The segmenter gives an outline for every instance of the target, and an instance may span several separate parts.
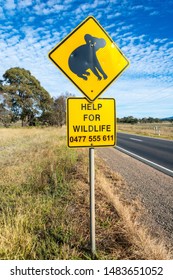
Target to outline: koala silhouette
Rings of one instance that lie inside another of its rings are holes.
[[[96,55],[96,53],[100,48],[104,48],[106,44],[105,40],[101,38],[97,38],[90,35],[91,34],[86,34],[84,37],[86,44],[80,46],[73,51],[69,57],[68,63],[70,70],[74,73],[79,77],[85,80],[87,80],[90,74],[91,73],[86,70],[90,69],[93,73],[95,75],[98,77],[98,80],[102,80],[102,75],[104,79],[107,79],[107,76],[103,70],[100,64]]]

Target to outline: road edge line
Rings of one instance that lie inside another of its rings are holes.
[[[128,155],[140,160],[141,161],[144,163],[145,163],[151,166],[164,173],[172,177],[173,177],[173,171],[162,166],[158,164],[144,158],[133,153],[118,146],[116,146],[115,149],[116,149],[127,154]]]

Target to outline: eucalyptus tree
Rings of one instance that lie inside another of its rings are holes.
[[[47,91],[43,88],[38,80],[32,75],[30,71],[24,69],[24,68],[14,67],[16,68],[11,68],[4,73],[3,78],[3,82],[0,83],[3,85],[2,91],[4,101],[6,108],[11,111],[12,115],[13,121],[22,120],[22,127],[24,124],[28,125],[32,125],[36,117],[39,117],[49,111],[52,103],[52,99]]]

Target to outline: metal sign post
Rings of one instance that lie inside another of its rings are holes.
[[[90,235],[91,249],[93,259],[96,253],[95,238],[95,187],[94,182],[95,176],[94,159],[94,148],[89,148],[89,171],[90,189]]]

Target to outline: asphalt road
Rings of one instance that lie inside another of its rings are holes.
[[[117,144],[116,148],[121,151],[126,153],[136,158],[157,169],[171,176],[173,176],[173,141],[166,140],[154,138],[135,135],[131,134],[121,133],[117,133]]]

